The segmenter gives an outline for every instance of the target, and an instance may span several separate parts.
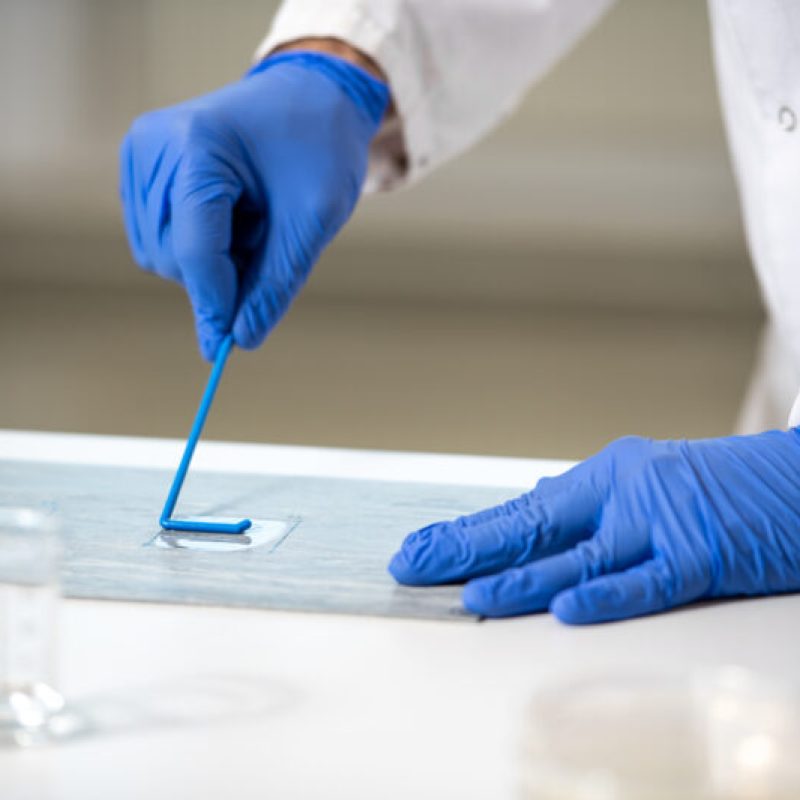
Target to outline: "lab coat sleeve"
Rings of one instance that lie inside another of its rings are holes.
[[[279,45],[307,37],[328,37],[343,40],[374,58],[387,75],[397,113],[386,122],[373,143],[366,190],[393,188],[416,180],[431,169],[468,148],[514,109],[532,82],[544,74],[608,8],[614,0],[336,0],[285,0],[255,56],[260,59]]]

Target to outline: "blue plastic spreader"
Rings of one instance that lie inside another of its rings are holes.
[[[182,457],[160,518],[161,529],[172,531],[186,531],[204,533],[241,534],[252,526],[251,519],[243,519],[237,522],[226,522],[172,519],[172,515],[195,450],[233,343],[233,338],[230,333],[223,341],[220,346]]]

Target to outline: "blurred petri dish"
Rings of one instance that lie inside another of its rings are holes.
[[[772,800],[800,800],[800,704],[797,687],[736,667],[686,673],[634,673],[588,677],[567,681],[537,693],[528,710],[523,736],[520,795],[527,800]]]

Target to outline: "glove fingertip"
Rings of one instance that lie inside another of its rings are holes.
[[[664,574],[664,565],[651,561],[629,569],[624,572],[600,577],[590,582],[559,593],[551,604],[551,611],[558,619],[568,624],[584,624],[619,621],[658,612],[675,605],[675,600],[669,589],[669,577]]]
[[[421,529],[410,534],[406,537],[397,553],[392,558],[389,565],[390,574],[402,584],[419,586],[435,584],[441,582],[442,576],[441,564],[432,545],[431,532],[436,525]]]
[[[153,272],[153,266],[144,249],[133,223],[126,224],[126,228],[128,233],[128,240],[129,250],[133,259],[137,266],[146,272]]]
[[[586,592],[579,588],[574,588],[559,593],[552,600],[549,610],[560,622],[570,625],[580,625],[589,624],[596,621],[589,602],[585,596]]]
[[[391,576],[399,583],[405,585],[419,585],[419,575],[415,572],[402,551],[401,549],[393,556],[388,565],[388,570]]]
[[[266,337],[267,330],[259,326],[254,326],[249,318],[251,317],[246,306],[243,306],[239,311],[236,316],[233,327],[233,335],[235,344],[242,349],[253,350],[259,347]]]
[[[151,265],[144,248],[137,218],[135,199],[133,195],[134,191],[133,161],[131,151],[130,134],[127,134],[120,147],[119,160],[119,180],[118,189],[120,201],[122,207],[123,223],[130,251],[134,260],[140,268],[150,271]]]
[[[518,579],[519,572],[515,568],[499,574],[475,579],[468,582],[462,592],[462,603],[467,610],[481,616],[495,618],[507,618],[536,612],[542,610],[542,605],[538,597],[529,594]]]
[[[462,591],[462,602],[465,609],[470,612],[482,616],[495,616],[496,602],[490,589],[491,579],[477,579],[468,582],[464,587]]]
[[[210,362],[214,361],[222,339],[217,333],[198,332],[198,341],[200,352],[204,360]]]
[[[217,352],[227,332],[211,321],[196,315],[195,320],[195,329],[199,350],[204,360],[211,362],[215,360]]]
[[[593,585],[580,586],[559,593],[553,600],[549,609],[561,622],[571,625],[585,625],[617,621],[636,615],[636,611],[626,601],[625,597],[620,595],[609,579],[600,579]]]

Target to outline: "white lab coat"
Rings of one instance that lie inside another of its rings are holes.
[[[342,39],[371,56],[388,75],[397,112],[394,122],[385,125],[372,146],[367,190],[392,188],[413,181],[470,146],[514,108],[532,82],[545,73],[613,3],[609,0],[285,0],[257,54],[261,57],[280,44],[305,37],[322,36]],[[741,197],[748,242],[771,321],[762,341],[762,355],[743,406],[739,428],[749,432],[784,422],[800,385],[800,0],[709,0],[718,80]],[[790,425],[800,424],[800,395],[792,411]]]

